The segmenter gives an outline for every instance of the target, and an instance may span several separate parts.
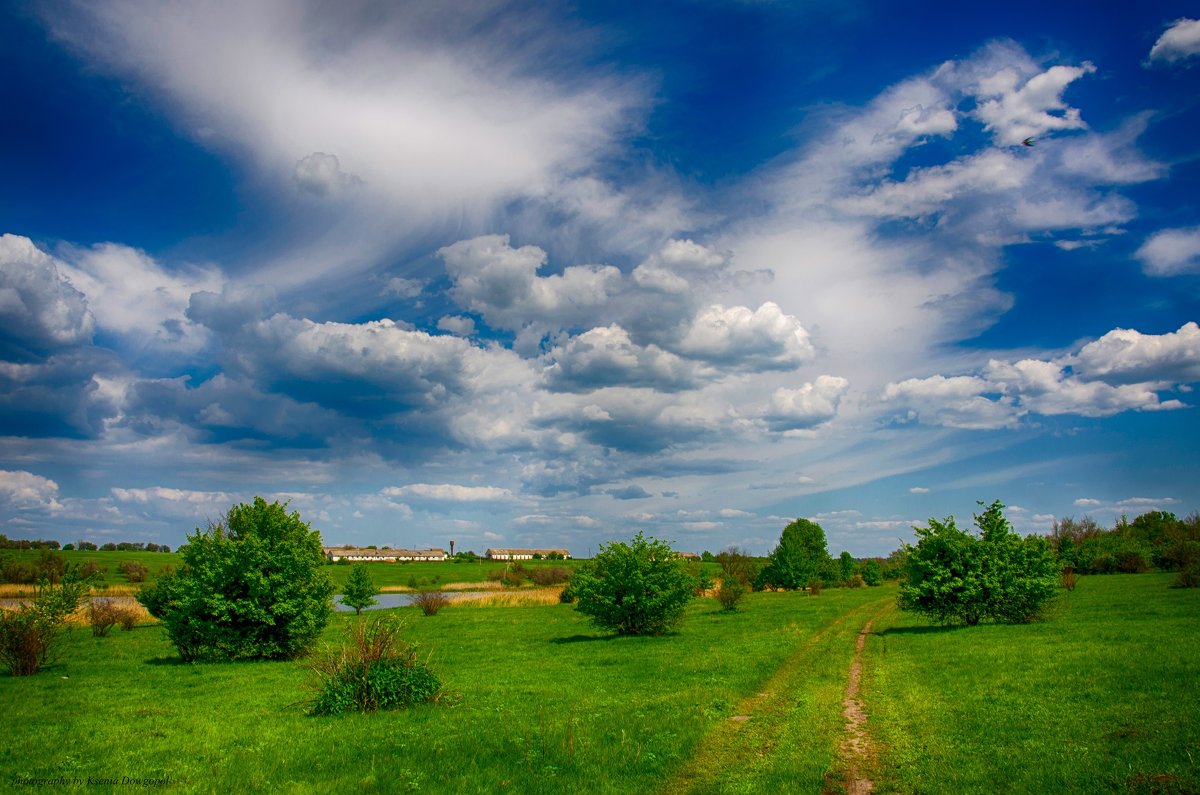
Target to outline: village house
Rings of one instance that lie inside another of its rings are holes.
[[[412,550],[398,549],[378,549],[343,547],[328,547],[323,549],[324,554],[331,563],[343,559],[358,562],[410,562],[415,561],[438,562],[447,560],[446,552],[441,549]]]
[[[570,559],[570,553],[564,549],[523,549],[501,548],[488,548],[486,552],[486,558],[490,560],[533,560],[535,556],[545,559],[549,559],[553,556],[563,559]]]

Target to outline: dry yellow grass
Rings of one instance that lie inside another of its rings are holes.
[[[469,591],[500,590],[504,587],[498,582],[492,581],[485,581],[481,582],[452,582],[439,585],[437,589],[443,591]],[[408,593],[421,590],[405,586],[390,585],[381,587],[381,593]]]
[[[98,588],[94,586],[91,591],[92,595],[119,597],[132,596],[140,592],[141,586],[137,584],[112,584]],[[24,598],[33,596],[36,586],[29,584],[0,584],[0,598]]]
[[[108,599],[117,606],[135,615],[135,624],[149,624],[158,622],[135,598],[128,596],[114,596],[102,595],[102,598]],[[82,627],[89,625],[89,616],[88,607],[86,602],[67,618],[67,625]],[[22,600],[16,597],[2,597],[0,601],[0,609],[14,609],[18,608]],[[31,593],[25,593],[24,597],[32,597]]]
[[[561,586],[557,587],[541,588],[531,590],[515,591],[484,595],[467,599],[456,600],[453,605],[470,606],[505,607],[549,605],[560,603]]]

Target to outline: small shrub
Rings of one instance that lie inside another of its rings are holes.
[[[562,567],[549,567],[545,568],[540,568],[532,571],[531,576],[532,581],[537,585],[545,587],[565,583],[570,579],[571,574],[570,570]]]
[[[90,560],[82,564],[80,571],[81,576],[88,578],[99,579],[106,573],[106,569],[102,567],[94,561]]]
[[[847,587],[852,588],[852,589],[865,587],[866,583],[862,574],[855,573],[848,578],[847,583]]]
[[[89,599],[88,606],[88,620],[94,637],[106,637],[112,627],[120,621],[121,615],[125,612],[123,608],[119,607],[110,599]]]
[[[53,658],[56,644],[67,619],[78,607],[88,589],[89,582],[69,567],[64,570],[61,586],[53,587],[44,578],[37,587],[32,600],[13,610],[0,609],[0,664],[7,668],[13,676],[32,675]]]
[[[716,597],[718,601],[722,606],[723,610],[732,612],[737,610],[738,605],[745,595],[746,590],[746,586],[737,579],[732,577],[722,580],[716,592]]]
[[[129,582],[134,583],[139,583],[144,582],[149,571],[148,567],[137,561],[122,561],[118,566],[119,571],[126,576]]]
[[[567,584],[559,594],[559,602],[562,604],[571,604],[575,602],[576,598],[571,586],[570,581]]]
[[[1182,588],[1195,588],[1200,587],[1200,563],[1191,563],[1179,569],[1173,582],[1173,587]]]
[[[808,581],[807,586],[811,596],[819,596],[824,587],[824,581],[818,577],[814,577]]]
[[[441,609],[449,604],[449,598],[445,593],[438,591],[421,591],[414,596],[412,603],[420,608],[424,615],[429,616],[436,615]]]
[[[136,626],[139,614],[136,609],[126,607],[121,609],[119,613],[118,621],[123,631],[130,631]]]
[[[1068,566],[1063,569],[1061,575],[1061,582],[1064,589],[1068,591],[1073,591],[1077,584],[1078,576],[1072,567]]]
[[[315,654],[307,667],[316,675],[315,694],[310,703],[310,715],[334,715],[352,711],[364,712],[403,708],[438,699],[441,687],[439,679],[427,666],[416,658],[416,646],[405,641],[399,636],[404,624],[391,616],[378,616],[371,619],[356,621],[340,648],[327,648]]]

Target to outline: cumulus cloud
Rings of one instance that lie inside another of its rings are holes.
[[[1195,227],[1162,230],[1150,236],[1137,251],[1136,256],[1143,262],[1145,273],[1154,276],[1170,276],[1200,272],[1200,226]]]
[[[823,374],[812,383],[807,383],[797,389],[778,388],[772,395],[771,403],[764,416],[773,430],[782,431],[811,428],[829,421],[836,416],[838,403],[849,387],[847,379]]]
[[[126,345],[137,350],[144,347],[164,351],[194,353],[207,343],[205,330],[191,322],[187,315],[190,299],[194,292],[222,290],[223,278],[214,267],[179,267],[169,271],[144,252],[118,244],[106,243],[87,249],[71,248],[67,250],[69,263],[62,266],[62,271],[75,287],[84,294],[100,329],[123,337]]]
[[[676,391],[696,385],[696,368],[679,357],[654,345],[640,346],[633,343],[627,331],[617,324],[601,328],[595,328],[571,338],[547,353],[545,375],[549,388],[566,391],[586,391],[609,386],[649,387],[661,391]]]
[[[678,345],[679,351],[689,356],[736,370],[793,369],[814,357],[814,350],[807,332],[796,317],[786,314],[775,302],[766,302],[755,311],[743,306],[726,307],[716,303],[700,311]]]
[[[1200,54],[1200,20],[1181,18],[1173,23],[1158,39],[1149,52],[1147,63],[1152,64],[1158,62],[1173,63]]]
[[[1200,329],[1195,322],[1188,322],[1177,331],[1161,335],[1145,334],[1129,329],[1114,329],[1098,339],[1085,345],[1076,356],[1068,361],[1080,376],[1121,383],[1142,382],[1162,382],[1185,383],[1200,381]]]
[[[938,375],[887,384],[882,399],[908,407],[912,418],[923,423],[974,429],[1013,427],[1027,414],[1105,417],[1127,411],[1179,410],[1186,405],[1177,399],[1163,399],[1159,394],[1173,385],[1200,380],[1200,328],[1189,322],[1176,332],[1163,335],[1144,335],[1132,330],[1117,329],[1082,347],[1077,353],[1050,360],[1028,359],[1013,361],[991,359],[979,374],[948,377]]]
[[[68,281],[65,264],[40,250],[28,238],[5,233],[0,240],[0,338],[21,348],[42,352],[90,342],[95,328],[95,319],[83,294]]]
[[[319,152],[315,152],[297,161],[293,174],[294,181],[299,189],[310,194],[323,197],[336,195],[344,190],[364,184],[362,179],[356,175],[347,173],[341,170],[339,158],[335,155]]]
[[[59,487],[55,481],[23,470],[9,471],[0,469],[0,497],[8,506],[19,509],[60,510],[62,506],[58,499]]]
[[[562,273],[539,277],[538,272],[547,262],[547,254],[537,246],[511,247],[508,235],[487,235],[444,247],[438,252],[454,285],[450,294],[465,310],[482,315],[493,328],[519,330],[529,325],[540,329],[577,327],[599,319],[611,296],[621,288],[621,272],[613,266],[569,266]]]

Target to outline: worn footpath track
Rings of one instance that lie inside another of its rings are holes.
[[[666,795],[773,791],[870,793],[872,784],[861,774],[870,749],[864,726],[865,716],[858,698],[862,649],[873,622],[895,597],[889,596],[862,605],[835,618],[804,640],[752,695],[739,702],[733,715],[713,728],[701,741],[689,761],[683,764],[661,791]],[[792,771],[790,762],[800,742],[813,749],[824,749],[826,763],[822,770]],[[849,683],[844,686],[849,667]]]

